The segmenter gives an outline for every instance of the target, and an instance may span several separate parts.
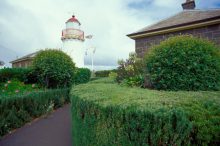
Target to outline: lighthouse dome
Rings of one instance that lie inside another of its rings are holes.
[[[72,15],[72,18],[68,19],[66,23],[70,22],[77,23],[80,25],[81,25],[77,18],[76,19],[75,15]]]
[[[79,28],[81,24],[77,18],[73,15],[72,18],[68,19],[66,22],[66,28],[69,29],[79,29]]]

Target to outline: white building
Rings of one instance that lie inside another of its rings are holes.
[[[63,43],[63,47],[62,50],[66,53],[72,58],[74,63],[75,63],[77,67],[84,67],[84,58],[85,50],[83,45],[84,39],[84,32],[80,29],[80,25],[81,25],[79,21],[78,21],[74,15],[68,21],[67,19],[66,26],[66,30],[65,28],[62,32],[62,36],[61,39]]]

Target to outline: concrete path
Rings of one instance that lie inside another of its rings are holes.
[[[29,124],[27,124],[23,127],[15,131],[15,132],[4,137],[0,140],[0,146],[70,146],[72,145],[71,141],[71,120],[70,109],[70,105],[65,105],[64,107],[57,110],[46,118],[42,118]]]

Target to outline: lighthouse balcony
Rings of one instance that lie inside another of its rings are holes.
[[[77,39],[83,41],[84,41],[84,32],[78,29],[68,28],[70,29],[65,29],[62,31],[62,35],[61,40],[72,39]]]

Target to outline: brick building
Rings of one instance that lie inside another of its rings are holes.
[[[178,35],[189,34],[194,36],[203,38],[208,39],[214,42],[218,45],[220,45],[220,9],[216,9],[204,10],[195,9],[195,1],[193,0],[186,0],[186,2],[182,4],[183,10],[183,11],[171,17],[161,21],[153,25],[144,28],[127,36],[135,40],[135,51],[139,57],[143,57],[143,56],[152,45],[156,45],[160,43],[162,41],[172,36]]]
[[[22,57],[17,59],[10,62],[11,63],[13,68],[26,68],[31,66],[32,64],[32,62],[34,58],[37,54],[39,51],[37,52],[35,52]]]

